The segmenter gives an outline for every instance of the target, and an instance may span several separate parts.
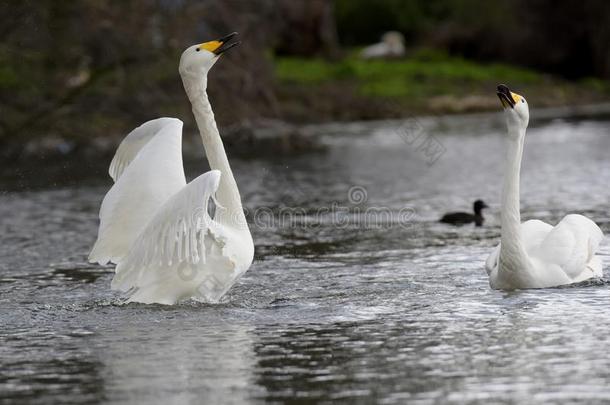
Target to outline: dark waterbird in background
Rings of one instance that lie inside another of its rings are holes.
[[[485,208],[489,208],[487,204],[483,201],[479,199],[474,202],[473,207],[474,214],[463,212],[454,212],[445,214],[440,220],[440,222],[454,225],[459,226],[472,223],[474,222],[476,226],[482,226],[484,219],[482,215],[482,210]]]

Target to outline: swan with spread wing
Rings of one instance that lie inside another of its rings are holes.
[[[521,223],[519,194],[520,170],[525,135],[529,120],[529,111],[528,104],[524,97],[511,91],[504,85],[498,85],[497,94],[504,108],[508,131],[506,165],[502,195],[501,228],[501,241],[486,261],[486,268],[492,288],[503,289],[544,288],[575,283],[603,276],[601,257],[595,254],[603,238],[603,233],[593,221],[584,216],[577,214],[567,215],[554,227],[539,220],[531,220]]]
[[[100,211],[100,225],[97,239],[89,257],[90,262],[117,264],[111,288],[127,293],[130,302],[173,304],[181,300],[192,299],[216,303],[251,265],[254,252],[253,242],[242,207],[239,191],[220,137],[206,90],[208,73],[221,54],[239,43],[234,41],[235,32],[220,39],[192,46],[184,51],[180,60],[179,71],[197,123],[211,170],[187,184],[182,163],[182,122],[174,118],[160,118],[145,123],[131,132],[121,143],[111,163],[109,173],[115,183],[103,199]],[[215,202],[214,215],[210,215],[207,205],[211,199]]]

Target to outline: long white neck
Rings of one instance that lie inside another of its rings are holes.
[[[506,164],[502,197],[501,226],[501,248],[500,255],[506,264],[512,267],[522,268],[527,257],[523,246],[520,229],[521,228],[520,207],[520,171],[523,149],[525,130],[509,125],[508,145],[506,159]]]
[[[221,172],[221,177],[215,200],[225,209],[217,209],[215,219],[224,225],[247,229],[246,221],[237,184],[234,177],[216,124],[213,111],[207,95],[207,81],[206,77],[194,79],[187,77],[183,77],[184,86],[192,105],[192,110],[196,120],[210,167]]]

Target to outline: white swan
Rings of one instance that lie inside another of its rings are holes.
[[[384,34],[381,38],[381,42],[366,47],[362,50],[360,55],[364,59],[398,58],[404,57],[405,53],[404,36],[399,32],[395,31],[391,31]]]
[[[520,224],[519,181],[524,138],[529,119],[529,111],[527,101],[521,96],[512,92],[504,85],[498,85],[497,93],[505,110],[508,132],[508,149],[502,198],[501,227],[501,241],[486,261],[486,267],[492,289],[505,289],[544,288],[580,282],[591,278],[603,276],[601,258],[595,255],[604,234],[593,221],[581,215],[572,214],[565,217],[554,227],[539,220],[530,220]]]
[[[131,302],[173,304],[180,300],[191,298],[216,303],[234,283],[251,266],[254,250],[253,241],[246,222],[237,185],[231,170],[206,92],[208,72],[223,52],[238,44],[231,41],[236,32],[220,39],[189,47],[181,56],[179,70],[197,122],[211,170],[187,184],[182,163],[182,121],[172,118],[161,118],[147,122],[131,132],[120,145],[110,166],[109,173],[115,183],[106,195],[101,206],[98,238],[89,257],[89,261],[104,264],[109,262],[118,263],[111,288],[127,293]],[[215,198],[216,205],[214,219],[208,213],[208,201]]]

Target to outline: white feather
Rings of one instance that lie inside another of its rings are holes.
[[[120,144],[110,165],[109,170],[110,177],[116,182],[127,167],[145,145],[156,135],[163,129],[168,126],[173,127],[181,137],[182,122],[175,118],[168,118],[164,117],[148,121],[131,131]]]
[[[531,283],[528,287],[520,285],[514,288],[541,288],[580,282],[594,277],[603,278],[602,265],[600,257],[594,255],[603,239],[603,234],[600,228],[591,220],[581,215],[572,214],[567,216],[554,227],[539,220],[530,220],[521,224],[521,234],[523,245],[531,266],[528,270],[532,276]],[[492,285],[498,288],[508,288],[498,282],[501,244],[499,244],[489,256],[485,266]]]
[[[115,165],[114,173],[117,181],[105,196],[100,209],[100,225],[97,240],[89,256],[89,261],[104,264],[109,262],[118,263],[126,254],[138,235],[163,204],[186,184],[182,162],[181,142],[182,134],[182,121],[165,119],[161,127],[154,126],[147,127],[157,132],[132,132],[130,136],[137,136],[138,142],[123,142],[112,162],[120,162]]]
[[[184,298],[198,298],[208,301],[217,301],[232,284],[240,271],[225,250],[229,235],[222,226],[214,221],[208,213],[208,205],[218,187],[221,175],[219,171],[213,170],[198,177],[181,190],[163,205],[141,233],[124,259],[117,266],[111,288],[130,293],[131,298],[139,302],[163,302],[172,303]],[[207,281],[210,286],[202,285]],[[160,301],[157,297],[164,297]]]

